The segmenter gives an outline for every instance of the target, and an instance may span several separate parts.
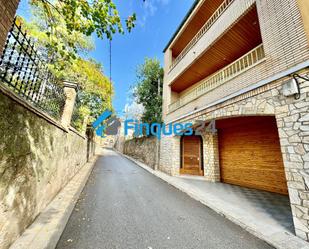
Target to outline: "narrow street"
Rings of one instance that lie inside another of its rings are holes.
[[[230,249],[235,248],[271,248],[271,247],[231,222],[180,191],[157,178],[127,159],[112,151],[106,151],[105,156],[99,158],[85,188],[82,193],[58,244],[56,248],[101,249],[123,248],[142,249],[183,248],[190,249],[205,248],[209,249],[214,248],[226,248]]]

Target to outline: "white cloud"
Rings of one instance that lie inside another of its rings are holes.
[[[141,26],[145,26],[146,22],[149,17],[154,16],[158,9],[159,8],[166,5],[171,1],[169,0],[146,0],[143,4],[144,9],[144,13],[142,17],[139,22],[139,23]]]
[[[135,100],[130,104],[127,104],[126,103],[124,113],[125,111],[125,117],[128,119],[133,119],[140,120],[143,114],[144,110],[144,106],[142,104],[138,104]]]
[[[135,88],[131,88],[129,93],[127,99],[124,111],[124,114],[125,118],[129,119],[133,119],[140,120],[144,112],[144,107],[142,104],[138,104],[137,102],[137,98],[135,97],[134,97],[133,93],[135,90]]]

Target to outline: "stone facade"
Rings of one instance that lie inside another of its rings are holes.
[[[180,142],[180,137],[176,136],[164,136],[161,138],[160,145],[160,153],[159,170],[173,176],[176,176],[180,174],[179,169],[180,169],[181,157],[180,159],[181,154],[180,149],[181,149]]]
[[[0,249],[8,248],[13,241],[29,226],[36,217],[79,170],[83,166],[94,151],[94,145],[87,138],[73,130],[64,128],[61,123],[54,120],[17,97],[13,94],[1,87],[0,92],[0,177]]]
[[[178,122],[183,123],[189,122],[194,123],[198,120],[210,121],[226,118],[246,116],[272,116],[276,118],[289,195],[292,209],[296,234],[305,240],[309,240],[309,111],[309,81],[298,78],[301,93],[299,99],[292,97],[284,97],[282,88],[286,81],[291,79],[294,73],[308,77],[309,55],[309,31],[308,20],[309,2],[305,0],[278,0],[268,1],[260,0],[252,1],[234,0],[208,31],[203,35],[174,68],[170,69],[173,40],[165,51],[164,64],[165,76],[163,90],[163,119],[166,124]],[[180,77],[185,70],[190,70],[190,64],[216,42],[215,37],[220,37],[217,32],[225,33],[228,29],[221,28],[233,19],[235,23],[240,18],[242,14],[254,7],[256,7],[265,56],[259,63],[206,93],[180,105],[176,110],[169,112],[168,106],[198,86],[199,82],[179,93],[172,91],[171,85],[174,78]],[[203,134],[204,177],[210,181],[220,181],[220,174],[218,139],[217,134],[208,134]],[[161,141],[160,164],[158,169],[172,175],[179,175],[180,163],[180,139],[176,137],[163,137]],[[180,29],[174,41],[178,38],[190,21],[190,17],[195,14],[204,1],[200,1],[187,20]],[[211,45],[208,39],[213,39]]]
[[[0,0],[0,11],[1,15],[0,20],[0,56],[2,52],[6,41],[7,35],[12,25],[16,11],[20,0]]]
[[[221,104],[205,110],[198,112],[178,121],[183,123],[188,122],[195,123],[196,120],[200,120],[209,121],[224,118],[243,116],[259,116],[264,115],[276,117],[282,153],[292,210],[296,234],[303,239],[308,240],[309,232],[309,145],[309,81],[299,80],[301,95],[297,101],[294,97],[284,97],[282,91],[282,86],[288,78],[283,78],[269,84],[234,98]],[[204,158],[204,170],[206,179],[212,181],[220,181],[220,172],[217,135],[203,134]],[[160,170],[173,175],[178,175],[180,166],[178,138],[164,137],[161,143],[161,151]],[[309,75],[309,69],[298,73],[304,76]]]
[[[204,160],[203,158],[204,165],[207,165],[207,170],[204,170],[204,175],[206,179],[207,180],[213,182],[219,182],[220,180],[220,169],[219,162],[218,141],[218,135],[216,132],[215,134],[207,132],[204,132],[204,134],[202,134],[203,144],[203,154]]]

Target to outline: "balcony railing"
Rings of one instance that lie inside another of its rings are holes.
[[[171,112],[190,102],[195,99],[212,90],[216,88],[230,80],[236,77],[240,74],[253,67],[262,61],[265,57],[264,49],[262,44],[261,44],[237,60],[225,67],[219,71],[199,82],[198,85],[188,92],[183,95],[175,102],[169,105],[169,112]]]
[[[188,52],[199,40],[210,28],[225,11],[230,5],[234,0],[225,0],[218,8],[213,14],[207,21],[199,31],[193,38],[186,46],[182,51],[173,61],[169,68],[169,70],[172,70],[182,59]]]

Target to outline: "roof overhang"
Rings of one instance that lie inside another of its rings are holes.
[[[195,0],[193,4],[184,18],[176,30],[166,46],[165,47],[163,51],[164,53],[167,50],[174,40],[185,24],[189,19],[189,18],[198,4],[198,3],[202,1],[200,0]]]

